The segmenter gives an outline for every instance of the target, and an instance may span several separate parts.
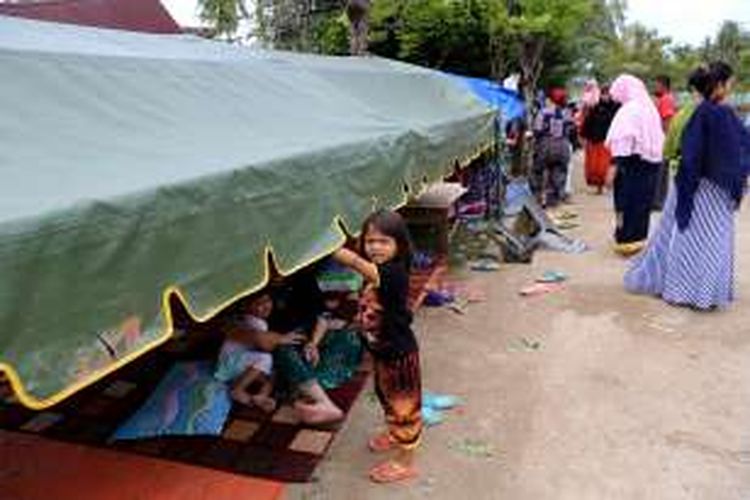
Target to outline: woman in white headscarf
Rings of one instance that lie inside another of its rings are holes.
[[[625,74],[620,76],[613,82],[610,92],[613,99],[622,105],[615,116],[607,135],[605,143],[610,150],[615,164],[614,189],[614,202],[616,214],[615,250],[622,255],[632,255],[642,250],[648,237],[651,208],[655,191],[659,167],[663,160],[664,135],[659,114],[643,82],[634,76]]]

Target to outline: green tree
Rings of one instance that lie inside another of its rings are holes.
[[[501,14],[495,25],[501,27],[497,32],[506,42],[511,44],[514,49],[521,76],[521,83],[528,98],[533,95],[542,74],[542,69],[546,69],[551,73],[555,72],[566,73],[565,67],[572,68],[576,54],[576,45],[573,41],[592,15],[594,5],[592,0],[514,0],[508,3],[509,7],[505,14]]]
[[[750,85],[750,74],[748,70],[750,66],[750,32],[744,30],[736,23],[732,21],[726,21],[721,27],[714,37],[706,37],[700,46],[694,47],[684,44],[668,47],[665,51],[666,64],[667,68],[665,72],[670,75],[677,84],[678,88],[683,86],[688,74],[700,64],[718,60],[722,60],[732,65],[736,73],[736,77],[740,90],[746,90]]]
[[[716,37],[715,45],[713,45],[712,56],[728,63],[735,68],[739,66],[743,44],[743,36],[739,25],[733,21],[725,21],[722,25]]]
[[[208,24],[213,30],[216,36],[225,38],[230,41],[234,39],[240,20],[249,18],[250,16],[243,0],[198,0],[199,15],[202,21]]]
[[[582,50],[575,35],[589,18],[595,1],[608,6],[605,0],[379,0],[374,3],[372,12],[371,51],[380,55],[404,60],[425,66],[468,75],[499,79],[513,71],[521,71],[523,66],[529,66],[527,76],[535,75],[534,82],[540,78],[541,68],[546,68],[545,77],[550,74],[550,79],[559,80],[570,76],[578,67],[577,59]],[[535,64],[537,71],[530,71]]]
[[[596,12],[594,0],[506,0],[504,8],[492,10],[491,34],[493,47],[507,47],[507,56],[511,57],[507,68],[519,71],[521,88],[528,110],[534,110],[533,102],[540,82],[549,84],[556,83],[564,84],[575,71],[576,62],[579,58],[581,46],[575,40],[586,24]],[[523,166],[526,171],[530,171],[532,159],[531,150],[534,144],[525,144]],[[526,114],[527,126],[530,130],[534,117],[531,112]]]
[[[625,13],[626,7],[623,0],[594,0],[591,14],[582,27],[581,36],[573,37],[578,46],[578,65],[579,74],[589,74],[601,81],[608,79],[607,68],[603,65],[610,53],[617,44],[622,34],[625,30]]]
[[[660,36],[656,30],[649,29],[639,24],[634,24],[624,28],[623,32],[612,44],[609,50],[600,61],[600,73],[606,79],[611,79],[622,73],[629,73],[648,81],[652,80],[658,75],[672,73],[667,49],[671,43],[671,38]]]
[[[437,69],[474,76],[489,76],[490,70],[489,49],[490,7],[494,2],[490,0],[377,0],[373,5],[371,26],[370,49],[373,53],[386,57],[394,58]]]
[[[686,86],[687,76],[700,64],[704,61],[700,49],[685,44],[681,44],[670,48],[668,56],[670,66],[668,74],[670,75],[673,81],[673,86],[678,90],[683,90]]]
[[[266,46],[277,49],[319,53],[334,55],[344,55],[349,53],[350,43],[350,25],[345,11],[348,4],[345,0],[255,0],[255,36]]]
[[[337,16],[332,14],[320,16],[314,23],[314,39],[315,51],[323,54],[334,55],[346,55],[350,53],[350,27],[347,19],[343,12],[339,12]]]
[[[712,54],[713,58],[725,61],[733,67],[736,73],[736,78],[741,90],[744,90],[750,87],[750,31],[743,30],[738,23],[731,21],[725,21],[721,27],[717,35],[712,48]]]
[[[312,0],[255,0],[255,34],[262,43],[275,49],[310,52],[314,49],[313,36],[313,21]]]

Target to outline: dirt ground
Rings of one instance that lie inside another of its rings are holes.
[[[422,345],[425,389],[459,395],[466,401],[462,409],[448,415],[444,424],[428,429],[418,459],[421,478],[400,486],[370,485],[365,472],[378,460],[365,449],[366,438],[381,424],[379,409],[367,393],[361,396],[317,475],[317,483],[289,486],[288,499],[501,499],[524,500],[683,499],[717,500],[750,498],[750,213],[746,207],[738,218],[737,257],[738,300],[729,311],[702,313],[671,307],[653,298],[626,295],[620,282],[627,263],[610,252],[611,212],[609,196],[593,196],[580,187],[570,208],[580,214],[581,227],[570,232],[588,243],[593,250],[580,256],[538,251],[532,265],[507,265],[495,273],[472,273],[471,279],[486,292],[487,301],[471,305],[463,316],[446,309],[421,309],[415,324]],[[547,269],[561,270],[571,277],[564,290],[548,296],[520,298],[517,291]]]

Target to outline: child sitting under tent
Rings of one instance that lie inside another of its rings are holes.
[[[305,359],[313,367],[318,381],[324,389],[334,389],[350,379],[360,364],[362,353],[362,343],[353,321],[357,311],[358,298],[356,294],[346,290],[328,290],[323,292],[324,311],[319,315],[316,325],[309,340],[305,345],[304,350]]]
[[[354,282],[338,269],[324,265],[299,271],[289,278],[274,292],[282,306],[274,315],[270,324],[278,331],[311,332],[304,335],[305,345],[288,344],[278,346],[273,353],[279,388],[282,392],[287,392],[300,419],[307,424],[318,425],[340,420],[344,414],[325,391],[339,386],[351,378],[359,367],[362,354],[362,344],[357,331],[350,325],[357,308],[347,298],[348,294],[359,288],[361,281]]]
[[[299,336],[284,336],[279,339],[272,338],[267,321],[273,309],[273,302],[269,292],[261,292],[248,298],[243,305],[243,313],[237,325],[229,331],[220,351],[215,376],[220,381],[231,384],[231,398],[242,404],[257,407],[266,412],[272,412],[276,407],[276,400],[272,397],[273,389],[272,371],[273,367],[273,357],[271,351],[276,343],[290,344],[300,341]],[[258,386],[257,390],[251,392],[252,386]]]

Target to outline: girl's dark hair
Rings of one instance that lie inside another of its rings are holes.
[[[394,239],[397,247],[395,258],[401,261],[408,266],[411,264],[412,251],[412,243],[406,223],[400,214],[386,209],[380,209],[367,217],[362,226],[360,241],[360,253],[364,254],[364,246],[365,236],[369,228],[373,228],[385,235]]]
[[[709,74],[708,67],[705,65],[700,65],[689,75],[688,80],[688,89],[695,90],[699,92],[706,87]]]
[[[692,73],[689,80],[689,84],[699,92],[706,99],[710,99],[714,92],[718,86],[727,82],[733,77],[734,73],[732,67],[724,62],[719,61],[711,63],[708,67],[700,67]]]

